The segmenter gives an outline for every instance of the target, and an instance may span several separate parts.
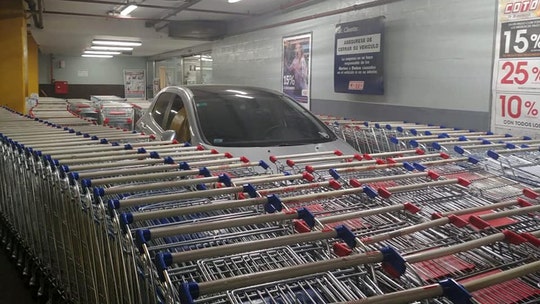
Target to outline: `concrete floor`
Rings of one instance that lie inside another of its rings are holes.
[[[37,299],[33,299],[31,290],[25,282],[25,278],[22,275],[20,270],[15,266],[15,261],[10,258],[4,248],[0,248],[0,303],[5,304],[35,304],[41,302]]]

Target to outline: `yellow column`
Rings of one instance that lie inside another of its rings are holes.
[[[38,46],[32,35],[29,32],[27,37],[28,51],[28,84],[26,94],[26,96],[30,96],[30,94],[35,93],[39,95],[38,64]]]
[[[2,0],[0,3],[0,92],[0,104],[5,105],[19,112],[24,112],[25,108],[25,100],[28,83],[27,36],[27,28],[23,4],[23,0]]]

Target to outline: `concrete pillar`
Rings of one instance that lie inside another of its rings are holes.
[[[0,3],[0,66],[0,104],[6,106],[22,113],[25,111],[25,99],[28,88],[28,58],[27,35],[27,29],[26,20],[24,12],[23,0],[2,0]]]

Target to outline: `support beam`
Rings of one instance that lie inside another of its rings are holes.
[[[0,2],[0,46],[0,59],[0,91],[0,104],[7,106],[17,111],[21,112],[25,112],[25,99],[28,86],[28,62],[27,31],[27,27],[22,0],[5,0]]]

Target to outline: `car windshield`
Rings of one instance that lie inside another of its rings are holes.
[[[194,96],[194,104],[201,134],[207,143],[216,146],[233,146],[240,147],[297,145],[328,142],[335,140],[335,135],[322,123],[307,110],[288,97],[268,91],[252,88],[196,87],[190,88]]]

